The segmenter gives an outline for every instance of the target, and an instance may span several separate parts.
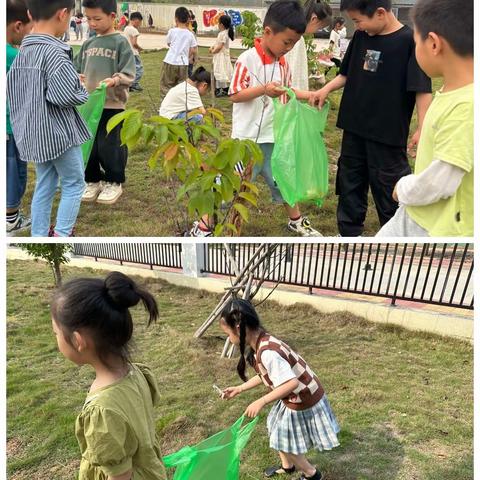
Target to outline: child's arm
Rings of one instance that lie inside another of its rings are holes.
[[[245,383],[239,386],[235,387],[228,387],[224,389],[222,394],[222,398],[227,399],[227,400],[233,398],[241,393],[256,387],[262,384],[262,380],[258,374],[249,380]]]
[[[256,417],[262,409],[266,405],[275,401],[286,397],[298,387],[299,383],[298,378],[293,378],[275,388],[270,392],[259,399],[250,404],[245,411],[245,415],[251,418]]]
[[[416,153],[413,149],[417,146],[419,141],[424,118],[429,107],[432,101],[432,93],[420,93],[420,92],[416,94],[416,103],[418,123],[417,129],[412,136],[408,145],[407,148],[408,153],[415,158]]]
[[[88,93],[81,83],[79,76],[72,65],[70,61],[66,62],[55,72],[47,78],[46,99],[51,104],[64,108],[73,107],[84,104],[88,99]]]
[[[104,79],[103,81],[107,84],[107,87],[113,87],[121,85],[130,86],[134,81],[136,69],[135,66],[135,61],[133,52],[127,39],[125,37],[123,42],[118,46],[118,72],[114,73],[111,78]]]
[[[140,52],[144,50],[143,49],[138,43],[138,36],[131,37],[132,39],[132,46],[137,50]]]
[[[347,77],[343,75],[339,74],[336,78],[329,82],[322,88],[313,93],[310,97],[309,102],[312,106],[318,105],[318,108],[322,108],[329,94],[334,91],[338,90],[344,87],[346,83]]]
[[[444,199],[451,197],[458,189],[464,176],[467,172],[461,168],[452,164],[439,160],[434,160],[430,166],[418,175],[412,174],[403,177],[397,182],[392,196],[394,200],[408,206],[419,206],[432,204]]]

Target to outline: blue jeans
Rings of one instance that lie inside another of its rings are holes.
[[[59,179],[61,188],[61,196],[56,219],[55,232],[58,236],[66,237],[70,235],[75,224],[80,207],[81,200],[85,187],[83,158],[80,146],[73,146],[56,159],[35,165],[36,171],[36,184],[31,207],[32,224],[31,231],[32,237],[48,237],[52,206]]]
[[[259,143],[258,145],[262,151],[264,156],[263,164],[254,166],[252,174],[252,182],[254,182],[257,176],[260,175],[262,176],[270,189],[272,197],[273,204],[281,204],[285,203],[285,202],[279,189],[278,186],[273,177],[271,165],[271,157],[273,152],[274,144],[272,143]]]
[[[20,160],[14,137],[10,134],[8,137],[6,148],[7,162],[7,209],[15,209],[19,208],[21,201],[26,189],[27,179],[27,163]]]
[[[136,69],[136,73],[134,81],[131,86],[131,88],[135,88],[140,86],[139,83],[144,73],[144,68],[141,59],[139,55],[134,55]]]
[[[203,124],[203,115],[201,114],[196,114],[189,118],[188,121],[197,124]],[[173,120],[184,119],[185,119],[186,115],[186,113],[185,112],[181,112],[173,118]]]

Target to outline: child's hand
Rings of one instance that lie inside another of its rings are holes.
[[[111,78],[107,78],[98,83],[100,84],[99,85],[102,83],[105,83],[108,89],[109,88],[114,87],[116,84],[115,79]]]
[[[407,147],[407,152],[411,157],[415,158],[416,156],[416,149],[418,145],[420,138],[420,129],[417,129],[413,134]]]
[[[79,74],[79,78],[81,83],[82,84],[84,85],[86,81],[86,76],[83,74]]]
[[[309,105],[313,106],[317,105],[320,110],[323,106],[327,98],[328,94],[322,89],[315,91],[310,97],[309,101]]]
[[[241,393],[242,393],[241,387],[228,387],[224,389],[222,393],[222,398],[228,400],[233,398]]]
[[[393,200],[397,202],[398,202],[397,187],[397,185],[395,185],[392,195]]]
[[[275,82],[270,82],[266,84],[265,89],[265,94],[270,97],[272,98],[276,98],[284,94],[285,90],[279,83]]]
[[[255,401],[248,406],[245,412],[245,415],[250,418],[253,418],[257,416],[265,405],[265,402],[262,397],[258,400]]]

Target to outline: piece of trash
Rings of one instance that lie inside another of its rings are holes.
[[[222,390],[215,384],[213,384],[213,389],[220,395],[222,399],[224,398],[224,394]]]

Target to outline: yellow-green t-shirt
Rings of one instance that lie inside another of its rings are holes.
[[[415,170],[416,175],[427,169],[434,160],[440,160],[461,168],[466,172],[459,187],[453,196],[429,205],[419,206],[407,206],[407,213],[414,221],[426,230],[430,236],[473,236],[473,186],[474,178],[473,165],[474,159],[473,148],[474,88],[472,83],[464,87],[443,93],[438,91],[426,114],[417,151]]]
[[[127,376],[112,384],[88,395],[81,413],[77,418],[75,431],[82,455],[78,480],[107,480],[109,476],[121,475],[131,468],[134,480],[165,480],[165,475],[159,445],[155,432],[155,424],[153,407],[159,400],[157,384],[150,370],[145,365],[133,364]]]

